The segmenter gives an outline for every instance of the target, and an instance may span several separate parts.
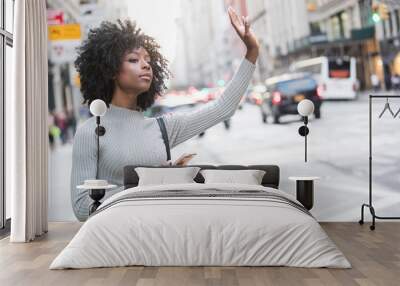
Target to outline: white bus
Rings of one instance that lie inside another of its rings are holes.
[[[359,84],[356,75],[356,60],[352,57],[326,57],[325,56],[294,62],[290,67],[290,71],[299,72],[309,72],[313,74],[319,85],[320,93],[323,99],[355,99],[357,96]]]

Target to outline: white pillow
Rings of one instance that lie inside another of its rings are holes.
[[[151,185],[177,184],[184,183],[196,183],[194,180],[201,167],[191,167],[169,168],[170,167],[160,168],[136,167],[135,170],[137,172],[139,179],[138,186]]]
[[[250,169],[242,170],[228,170],[210,169],[200,170],[200,174],[204,177],[206,183],[237,183],[242,184],[261,185],[263,176],[265,175],[266,171],[260,170],[254,170]]]

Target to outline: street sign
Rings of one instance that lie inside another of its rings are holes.
[[[47,21],[48,25],[59,25],[64,24],[64,12],[61,10],[48,9],[47,12]]]
[[[80,24],[66,24],[62,25],[52,25],[48,26],[49,48],[49,57],[53,63],[60,63],[58,64],[74,61],[77,55],[76,49],[81,43],[81,29]]]
[[[77,56],[77,53],[76,48],[81,44],[81,40],[65,40],[61,41],[53,41],[49,42],[49,56],[52,62],[58,64],[66,63],[71,62],[75,60]]]
[[[81,28],[79,24],[65,24],[63,25],[52,25],[48,26],[48,32],[49,40],[52,41],[73,40],[80,40],[81,38]]]

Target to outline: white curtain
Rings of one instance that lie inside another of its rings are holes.
[[[15,1],[13,58],[14,62],[12,89],[12,94],[6,98],[6,186],[11,192],[11,242],[27,242],[32,240],[46,232],[48,228],[47,213],[48,179],[48,94],[47,27],[46,0],[19,0]]]

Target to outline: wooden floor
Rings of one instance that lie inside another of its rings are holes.
[[[66,245],[80,227],[80,223],[51,223],[48,234],[32,243],[10,244],[8,237],[0,241],[0,285],[5,286],[30,285],[66,285],[70,286],[81,285],[165,285],[169,286],[188,285],[253,285],[257,286],[266,285],[382,285],[386,286],[395,285],[400,285],[400,223],[392,222],[379,222],[375,231],[370,231],[367,225],[360,226],[356,223],[322,223],[323,227],[349,260],[354,268],[348,270],[338,269],[315,269],[280,267],[128,267],[75,270],[48,270],[49,265],[55,257]]]

